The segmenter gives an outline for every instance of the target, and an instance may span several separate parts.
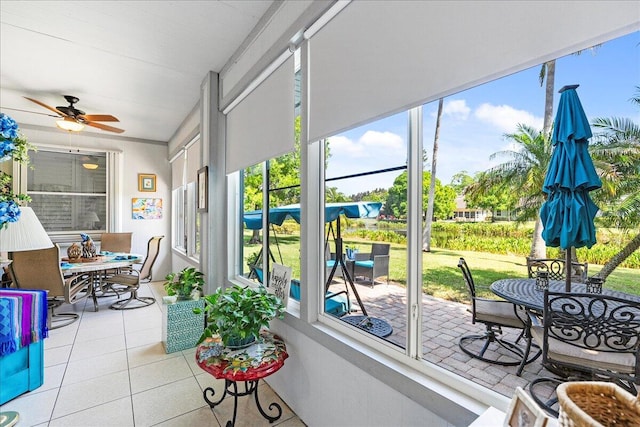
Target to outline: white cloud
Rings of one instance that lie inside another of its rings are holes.
[[[443,114],[459,120],[466,120],[468,117],[471,110],[467,105],[465,100],[452,100],[444,103],[443,109]]]
[[[391,132],[381,132],[368,130],[357,142],[369,148],[384,149],[396,150],[403,148],[403,141],[402,137]]]
[[[493,105],[488,103],[484,103],[477,108],[474,113],[475,117],[494,126],[504,133],[511,133],[516,132],[518,124],[525,124],[531,126],[537,130],[542,130],[543,118],[534,116],[533,114],[523,110],[518,110],[508,105]]]

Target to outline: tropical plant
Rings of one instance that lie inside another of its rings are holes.
[[[233,346],[242,345],[241,341],[250,342],[259,337],[261,328],[268,327],[271,319],[284,317],[285,308],[281,299],[270,293],[262,286],[255,288],[236,285],[228,288],[218,288],[214,294],[204,296],[205,306],[205,316],[207,325],[198,343],[215,334],[219,335],[226,346]],[[200,309],[194,309],[194,313],[200,313]]]
[[[546,258],[546,247],[541,235],[541,229],[542,225],[539,216],[539,211],[544,199],[542,188],[547,168],[551,158],[552,148],[547,136],[527,125],[519,124],[517,133],[504,135],[515,145],[513,149],[501,151],[490,155],[491,160],[502,156],[508,160],[492,168],[482,174],[479,180],[467,187],[466,193],[473,197],[481,196],[487,194],[496,186],[509,188],[512,194],[518,198],[518,221],[536,220],[531,247],[530,257]]]
[[[179,273],[169,273],[165,278],[164,288],[169,296],[176,296],[180,299],[191,299],[193,296],[202,292],[205,283],[204,278],[204,274],[193,267],[186,267]]]
[[[603,214],[603,221],[622,229],[636,229],[640,224],[640,171],[640,126],[629,119],[615,118],[595,118],[592,124],[595,128],[601,130],[594,137],[594,143],[591,148],[591,152],[595,165],[604,184],[597,200],[601,207]],[[607,262],[597,276],[606,280],[607,276],[633,253],[640,248],[640,233],[630,240],[624,248]],[[636,89],[636,94],[631,100],[635,105],[640,106],[640,85]]]

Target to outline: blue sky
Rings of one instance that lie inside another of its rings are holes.
[[[448,184],[454,174],[464,170],[471,175],[499,163],[500,159],[490,160],[491,154],[509,148],[508,142],[502,135],[515,132],[517,123],[526,123],[541,131],[544,111],[544,88],[540,86],[538,78],[540,65],[503,78],[445,98],[440,131],[437,176],[444,184]],[[640,33],[636,32],[608,42],[593,50],[558,58],[556,62],[554,113],[559,97],[557,90],[567,84],[579,84],[577,91],[588,118],[603,117],[626,117],[640,123],[640,110],[629,101],[640,84]],[[403,112],[364,126],[347,131],[330,138],[331,155],[326,174],[327,178],[403,165],[406,161],[407,113]],[[380,187],[388,189],[399,172],[395,172],[329,183],[347,195]],[[431,167],[431,158],[437,108],[437,101],[423,106],[424,127],[423,131],[424,145],[429,156],[428,171]]]

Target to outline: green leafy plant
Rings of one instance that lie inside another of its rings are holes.
[[[199,343],[210,337],[215,333],[219,335],[226,346],[241,344],[240,341],[252,341],[259,336],[261,328],[269,326],[270,321],[274,318],[283,318],[285,310],[282,300],[274,295],[267,292],[264,287],[253,288],[236,285],[225,289],[219,288],[215,293],[205,296],[205,316],[207,325]],[[200,310],[196,308],[193,312],[200,314]]]
[[[170,273],[165,278],[164,288],[169,296],[177,295],[179,299],[191,299],[195,293],[199,293],[202,292],[204,282],[204,274],[193,267],[188,267],[183,269],[180,273]]]
[[[247,265],[251,267],[256,265],[259,259],[260,254],[259,250],[248,255],[246,258]]]

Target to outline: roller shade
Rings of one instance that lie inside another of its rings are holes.
[[[410,108],[544,62],[597,44],[640,28],[640,9],[638,2],[548,1],[508,2],[504,1],[353,1],[309,39],[309,138],[312,142],[383,116]]]
[[[253,91],[227,114],[226,145],[226,170],[227,174],[287,153],[294,149],[294,64],[292,55]]]
[[[184,169],[185,162],[184,158],[184,154],[179,155],[171,164],[172,178],[171,186],[172,190],[180,187],[183,185]]]
[[[186,183],[196,182],[197,178],[197,172],[199,168],[200,170],[201,160],[200,156],[201,150],[201,140],[198,138],[192,145],[187,148],[187,170],[186,172],[187,176]]]

